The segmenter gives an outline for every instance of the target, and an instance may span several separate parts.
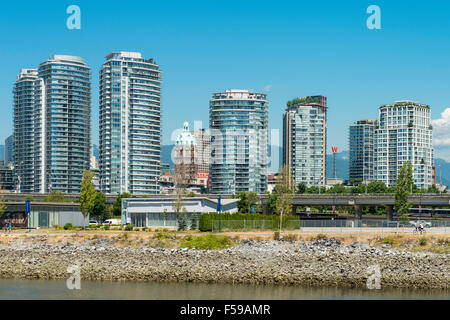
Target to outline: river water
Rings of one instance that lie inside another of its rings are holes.
[[[87,299],[92,300],[99,299],[110,300],[108,299],[165,300],[256,300],[260,299],[275,300],[342,299],[443,299],[450,300],[450,291],[432,290],[386,289],[377,290],[342,288],[324,288],[244,285],[197,284],[187,283],[159,283],[125,282],[106,282],[82,281],[80,290],[69,290],[66,285],[66,281],[30,280],[0,280],[0,300],[18,300],[25,299],[29,300],[40,299],[48,300],[57,299],[67,300],[76,299]]]

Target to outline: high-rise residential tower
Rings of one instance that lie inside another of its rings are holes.
[[[376,180],[382,181],[388,186],[392,186],[396,184],[399,171],[405,162],[409,161],[412,165],[414,170],[413,173],[414,182],[419,189],[427,188],[433,184],[433,160],[432,131],[430,111],[430,107],[413,101],[403,100],[405,101],[397,101],[392,105],[384,105],[379,108],[379,128],[375,130],[376,138]]]
[[[196,160],[198,167],[198,171],[207,174],[209,173],[210,155],[210,135],[204,128],[192,132],[194,136],[196,143]]]
[[[90,133],[91,105],[91,86],[90,69],[80,57],[61,55],[56,55],[41,64],[38,69],[38,79],[35,84],[34,153],[34,192],[60,191],[64,193],[80,193],[83,170],[90,170],[90,149],[91,137]]]
[[[326,97],[320,96],[308,97],[294,99],[288,102],[286,111],[283,116],[283,164],[290,168],[295,186],[303,182],[306,186],[324,186],[326,183],[326,131],[327,109]]]
[[[51,191],[60,191],[64,193],[79,193],[84,169],[89,170],[91,98],[90,69],[80,57],[61,55],[54,55],[39,65],[38,69],[26,69],[22,70],[15,84],[14,93],[14,134],[16,154],[14,161],[21,192],[34,192],[45,193]]]
[[[217,194],[232,194],[242,192],[253,192],[262,193],[267,190],[268,146],[268,103],[266,94],[250,92],[246,90],[227,90],[224,92],[214,93],[210,102],[211,159],[210,170],[210,192]]]
[[[152,194],[159,193],[158,181],[160,173],[161,137],[161,71],[153,59],[144,59],[140,53],[134,52],[119,52],[108,54],[100,72],[100,187],[103,193],[114,194],[126,192],[133,194]]]
[[[34,129],[35,101],[35,83],[38,78],[38,73],[37,69],[22,69],[15,82],[13,91],[14,97],[13,101],[14,113],[13,127],[14,129],[14,145],[16,150],[14,158],[14,171],[18,181],[18,188],[20,192],[30,193],[34,191],[34,137],[33,133]]]
[[[5,150],[4,159],[5,165],[7,165],[14,162],[14,137],[15,136],[11,135],[6,139],[5,140]]]
[[[375,176],[374,172],[375,166],[375,131],[378,124],[377,119],[364,119],[351,124],[349,128],[349,180],[359,180],[362,182],[367,183],[375,180]]]

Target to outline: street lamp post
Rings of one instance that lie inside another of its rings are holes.
[[[219,214],[219,234],[221,231],[221,197],[219,194],[218,199],[217,210]]]

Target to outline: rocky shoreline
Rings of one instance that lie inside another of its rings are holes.
[[[153,247],[143,242],[136,246],[119,246],[111,239],[100,238],[74,242],[51,243],[44,236],[35,238],[0,244],[0,279],[68,279],[67,267],[71,265],[79,265],[82,280],[179,282],[313,286],[366,287],[367,280],[370,275],[367,270],[369,266],[378,265],[381,271],[381,287],[389,288],[450,289],[450,255],[424,252],[406,252],[392,248],[388,245],[377,247],[357,242],[345,245],[334,239],[321,239],[301,242],[241,240],[237,246],[228,249],[218,250],[172,249]]]

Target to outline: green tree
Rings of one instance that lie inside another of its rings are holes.
[[[364,184],[360,183],[360,184],[351,188],[351,193],[354,194],[360,194],[365,193],[365,188],[366,188]]]
[[[2,217],[7,208],[7,206],[5,200],[3,196],[0,196],[0,218]]]
[[[247,194],[248,204],[248,208],[247,212],[250,213],[251,213],[251,206],[252,208],[252,205],[256,212],[256,210],[255,206],[257,205],[260,199],[256,192],[250,192]]]
[[[103,220],[105,220],[113,218],[114,214],[113,216],[113,206],[112,204],[108,204],[106,207],[106,211],[105,209],[104,214],[101,218]]]
[[[186,209],[184,208],[182,208],[182,212],[177,215],[178,225],[178,230],[181,231],[186,230],[188,227],[188,223]]]
[[[367,186],[367,192],[370,193],[387,193],[387,188],[384,182],[380,181],[371,181]]]
[[[294,185],[293,180],[289,171],[289,166],[283,165],[279,172],[276,183],[276,211],[280,216],[280,236],[281,238],[282,219],[282,215],[292,211],[292,200],[294,191],[292,186]]]
[[[308,188],[307,188],[305,192],[305,193],[310,194],[318,194],[319,192],[319,188],[316,186],[312,186]]]
[[[240,192],[240,193],[232,197],[238,198],[240,199],[237,203],[238,212],[244,213],[248,212],[249,204],[248,196],[246,192]]]
[[[433,184],[432,186],[428,188],[426,192],[429,193],[440,193],[437,187],[435,187],[437,186]]]
[[[302,182],[300,182],[297,187],[296,193],[298,194],[302,194],[305,193],[305,192],[307,188],[306,184]]]
[[[69,200],[65,199],[64,194],[60,191],[52,191],[45,197],[44,197],[42,201],[45,202],[52,202],[59,203],[66,202],[70,202]]]
[[[113,204],[113,215],[116,216],[121,216],[122,214],[122,199],[125,198],[130,198],[131,196],[131,194],[126,192],[119,195],[118,195]]]
[[[359,186],[362,182],[362,178],[358,178],[354,179],[350,179],[348,183],[348,185],[353,186]]]
[[[345,186],[341,184],[337,184],[333,186],[328,190],[327,189],[327,193],[334,194],[339,194],[346,193],[351,190],[348,190]]]
[[[183,198],[185,194],[185,189],[182,182],[182,178],[181,174],[176,174],[175,179],[175,186],[176,196],[172,204],[172,207],[177,217],[178,223],[178,230],[185,230],[187,227],[187,221],[186,210],[183,206]]]
[[[269,212],[274,213],[276,212],[276,203],[277,197],[276,193],[271,193],[269,196],[267,204]]]
[[[103,219],[106,215],[107,206],[106,203],[106,197],[103,193],[99,192],[97,192],[95,197],[93,206],[92,211],[92,215]]]
[[[400,170],[397,181],[396,185],[395,196],[395,204],[394,206],[397,213],[402,216],[407,214],[412,204],[408,200],[408,195],[413,184],[413,170],[412,166],[410,162],[405,162]]]
[[[391,194],[395,194],[396,190],[396,186],[391,186],[387,188],[387,193]]]
[[[83,172],[83,176],[81,184],[80,199],[80,209],[83,215],[85,220],[88,214],[92,212],[96,195],[96,190],[92,182],[92,180],[94,173],[93,171],[85,170]]]

